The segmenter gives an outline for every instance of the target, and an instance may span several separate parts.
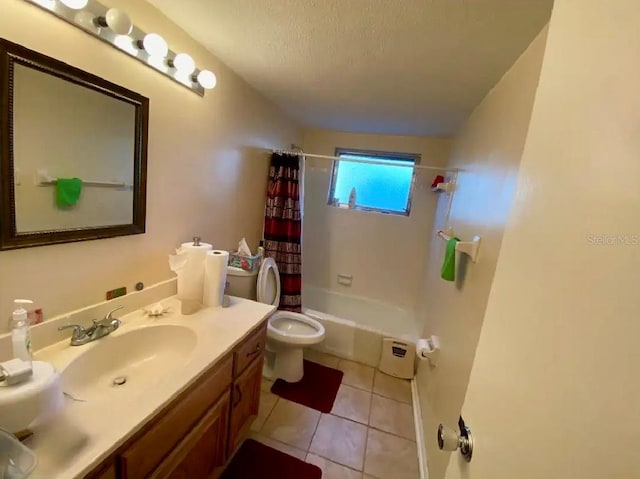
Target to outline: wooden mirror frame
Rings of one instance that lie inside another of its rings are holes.
[[[20,248],[108,238],[126,235],[145,233],[146,209],[147,148],[148,134],[149,101],[146,97],[94,75],[55,59],[0,38],[0,250]],[[133,221],[129,224],[61,230],[55,230],[21,233],[17,233],[15,199],[13,137],[13,96],[14,66],[17,64],[23,65],[129,103],[135,107],[135,135],[133,189]]]

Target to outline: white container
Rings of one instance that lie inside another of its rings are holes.
[[[414,375],[415,344],[398,339],[386,337],[383,340],[381,357],[379,367],[380,371],[392,376],[405,379],[411,379]]]
[[[37,464],[37,459],[34,452],[20,443],[15,437],[10,434],[0,430],[0,479],[23,479],[28,477],[35,468]]]
[[[0,429],[15,433],[46,423],[57,416],[64,409],[64,399],[60,374],[53,365],[40,361],[33,361],[33,374],[29,381],[12,386],[0,385]]]
[[[12,320],[12,337],[13,357],[21,359],[30,363],[32,360],[31,341],[27,311],[22,305],[33,304],[33,302],[29,300],[16,299],[14,302],[16,308],[13,313]]]

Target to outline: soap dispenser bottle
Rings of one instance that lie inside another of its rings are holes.
[[[31,300],[18,299],[14,300],[15,308],[12,318],[12,344],[14,357],[31,363],[32,359],[31,341],[27,311],[23,305],[34,304]]]
[[[348,204],[350,209],[354,209],[356,206],[356,188],[354,187],[353,186],[350,192],[348,200]]]

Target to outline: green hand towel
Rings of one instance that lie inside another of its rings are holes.
[[[58,178],[56,181],[56,202],[59,207],[67,207],[75,205],[79,199],[82,188],[82,181],[78,178]]]
[[[455,281],[455,251],[456,245],[461,239],[454,237],[449,239],[446,246],[446,250],[443,264],[441,270],[441,276],[443,280],[450,281]]]

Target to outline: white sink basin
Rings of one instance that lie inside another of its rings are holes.
[[[197,336],[191,329],[176,325],[159,325],[140,328],[125,333],[108,336],[97,340],[90,349],[76,357],[62,372],[62,381],[63,391],[74,399],[86,401],[113,400],[115,396],[128,397],[142,391],[150,385],[170,376],[186,363],[197,342]]]

